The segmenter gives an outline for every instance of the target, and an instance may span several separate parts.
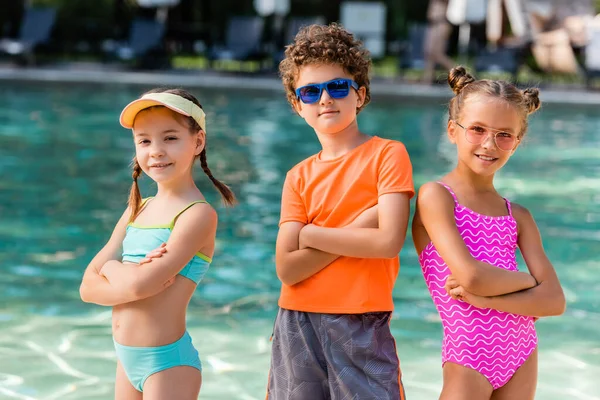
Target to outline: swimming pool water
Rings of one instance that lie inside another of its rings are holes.
[[[130,180],[129,163],[133,153],[131,134],[117,125],[120,109],[143,91],[140,87],[111,85],[2,84],[0,121],[0,399],[112,399],[115,361],[110,332],[110,309],[81,303],[77,292],[82,272],[96,252],[102,247],[125,206]],[[207,110],[208,162],[216,177],[232,185],[241,203],[231,211],[221,207],[217,249],[211,268],[196,292],[189,309],[189,329],[205,365],[201,399],[264,399],[270,352],[270,338],[279,288],[274,267],[274,252],[281,187],[287,169],[319,149],[314,133],[291,111],[282,93],[257,93],[193,89]],[[501,194],[530,209],[538,222],[548,254],[558,272],[567,296],[568,309],[563,317],[541,319],[537,324],[540,341],[539,399],[600,399],[600,258],[600,117],[596,109],[548,106],[531,118],[528,138],[496,179]],[[398,345],[408,399],[436,399],[441,387],[440,349],[442,328],[428,293],[409,237],[401,254],[401,270],[394,293],[396,308],[391,326]],[[404,101],[378,98],[375,92],[374,100],[358,118],[362,131],[404,141],[412,158],[416,186],[445,174],[454,164],[454,150],[444,137],[445,113],[443,101]],[[214,204],[218,204],[218,195],[198,167],[198,184]],[[142,186],[146,195],[153,193],[151,183],[144,179]]]

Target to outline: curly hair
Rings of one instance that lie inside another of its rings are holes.
[[[541,104],[539,97],[539,90],[536,88],[529,88],[522,91],[517,88],[512,84],[501,80],[492,80],[484,79],[478,80],[466,72],[465,68],[461,66],[456,66],[449,72],[448,79],[448,84],[456,95],[450,100],[449,107],[449,120],[457,120],[460,116],[463,105],[469,96],[474,95],[485,95],[498,98],[503,100],[515,107],[521,117],[521,131],[518,136],[522,137],[525,135],[528,126],[527,119],[528,115],[534,112],[540,108]]]
[[[372,64],[370,54],[361,41],[357,39],[340,25],[336,23],[321,25],[314,24],[301,28],[290,45],[286,46],[285,55],[279,66],[279,70],[283,85],[285,89],[288,101],[293,107],[296,100],[295,90],[300,68],[307,65],[318,64],[340,65],[345,71],[351,75],[359,87],[366,87],[365,100],[361,107],[356,108],[358,114],[370,100],[369,74]]]

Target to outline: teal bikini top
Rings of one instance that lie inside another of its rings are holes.
[[[158,248],[162,243],[166,243],[170,236],[172,230],[177,219],[182,213],[195,204],[200,203],[208,203],[205,201],[196,201],[191,203],[178,213],[168,225],[143,226],[137,225],[133,222],[128,224],[126,230],[126,235],[123,242],[123,246],[122,261],[136,263],[140,262],[151,251]],[[198,284],[206,273],[212,260],[201,252],[197,252],[191,260],[178,274],[189,279]],[[142,203],[142,207],[145,205],[150,198],[145,198]]]

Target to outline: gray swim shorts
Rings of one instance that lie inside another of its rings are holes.
[[[391,312],[379,312],[360,314],[330,314],[312,313],[280,309],[274,327],[271,366],[269,374],[267,400],[405,400],[405,396],[395,342],[389,327]]]

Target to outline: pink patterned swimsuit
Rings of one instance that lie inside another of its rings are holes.
[[[507,383],[516,371],[536,349],[537,339],[533,318],[490,309],[480,309],[463,301],[453,300],[444,289],[445,282],[451,272],[433,244],[429,243],[420,254],[419,259],[424,277],[432,298],[441,318],[443,327],[442,363],[451,362],[474,369],[486,377],[495,390]],[[510,202],[506,200],[509,215],[496,217],[481,215],[459,204],[456,196],[451,188],[440,182],[438,182],[448,189],[455,201],[454,213],[457,227],[472,256],[476,259],[507,270],[518,271],[515,254],[517,246],[517,223],[512,214]]]

